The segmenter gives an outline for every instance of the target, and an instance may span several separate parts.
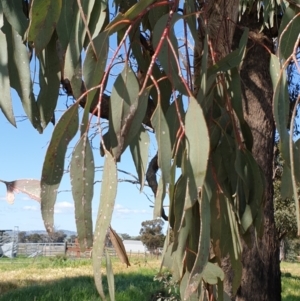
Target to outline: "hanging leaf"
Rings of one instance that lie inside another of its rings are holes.
[[[64,69],[64,78],[70,81],[73,92],[74,97],[77,98],[82,94],[81,88],[82,80],[81,52],[82,52],[84,40],[86,35],[86,28],[77,5],[75,5],[74,8],[72,23],[73,26],[70,30],[70,34],[68,44],[66,49]],[[83,12],[87,19],[86,20],[88,23],[89,19],[90,13],[93,7],[95,0],[88,1],[82,1],[82,8]],[[68,9],[66,13],[69,13]],[[70,20],[67,17],[66,20]],[[68,38],[65,35],[64,38]],[[62,30],[64,28],[59,28]]]
[[[9,182],[1,180],[0,181],[1,182],[5,184],[7,188],[7,194],[6,199],[9,204],[13,204],[15,198],[14,193],[23,193],[27,195],[32,199],[37,201],[40,202],[40,181],[32,179],[20,179],[22,180],[17,180]]]
[[[139,97],[139,85],[136,77],[132,69],[126,65],[121,73],[117,78],[114,84],[111,96],[110,107],[110,116],[109,120],[110,126],[109,133],[110,131],[110,141],[114,157],[118,160],[121,154],[135,137],[139,131],[147,109],[149,89],[146,89]]]
[[[40,53],[46,46],[50,40],[59,18],[61,10],[62,4],[62,0],[34,0],[31,2],[30,19],[30,24],[28,30],[28,40],[33,42],[36,53]]]
[[[43,51],[40,52],[37,56],[39,60],[39,77],[40,91],[37,100],[37,104],[40,110],[41,122],[44,129],[53,117],[54,111],[56,107],[57,102],[59,93],[60,81],[61,77],[60,70],[60,64],[59,59],[57,55],[56,48],[56,43],[57,37],[54,33],[51,39]]]
[[[72,186],[72,193],[75,205],[75,218],[78,238],[82,252],[91,247],[93,243],[93,235],[92,212],[92,203],[94,187],[94,161],[93,154],[87,134],[84,134],[75,147],[72,157],[70,167],[70,174]]]
[[[188,177],[188,187],[189,193],[186,197],[185,209],[192,207],[198,198],[199,191],[203,184],[206,173],[209,153],[210,147],[209,135],[205,119],[203,115],[203,111],[197,101],[194,97],[190,97],[190,101],[185,120],[185,129],[187,153],[187,159],[186,174]]]
[[[158,146],[158,165],[161,170],[161,175],[160,188],[156,196],[155,205],[158,211],[158,206],[163,204],[163,200],[165,196],[166,186],[170,181],[171,156],[171,144],[170,139],[169,128],[164,114],[160,104],[158,104],[151,118],[151,122],[155,131],[155,134]],[[155,216],[159,213],[156,211]]]
[[[203,272],[203,280],[207,283],[213,285],[217,284],[219,279],[222,281],[224,280],[224,273],[220,267],[215,264],[208,262]]]
[[[74,21],[75,23],[75,16],[78,12],[78,5],[76,0],[63,0],[62,3],[61,12],[56,26],[56,30],[58,37],[59,40],[64,53],[65,53],[66,50],[69,43],[72,32],[73,26]]]
[[[109,42],[108,40],[108,36],[106,33],[102,33],[93,40],[93,45],[97,52],[95,55],[92,45],[90,44],[87,50],[86,55],[83,66],[83,75],[85,83],[86,88],[90,89],[94,87],[99,84],[104,74],[107,59]],[[92,103],[97,92],[96,89],[88,93],[81,124],[81,135],[86,132],[89,120],[90,111],[90,107]]]
[[[93,8],[91,12],[89,24],[88,23],[89,30],[93,39],[97,37],[101,31],[102,28],[108,24],[109,20],[109,11],[108,0],[104,0],[102,1],[95,1]],[[90,42],[88,35],[87,35],[84,42],[84,47],[86,48]]]
[[[299,13],[300,11],[299,7],[292,3],[286,8],[282,18],[278,34],[279,35],[278,42],[278,49],[280,60],[286,61],[293,52],[295,47],[295,44],[298,38],[299,33],[300,21],[300,17]]]
[[[287,128],[289,112],[289,99],[286,81],[286,77],[285,72],[281,73],[280,63],[278,57],[272,54],[271,53],[270,66],[270,73],[273,85],[274,90],[273,99],[273,106],[275,123],[280,136],[280,148],[283,157],[287,164],[290,164],[289,139],[289,134]]]
[[[158,47],[167,26],[169,26],[169,32],[167,36],[172,46],[172,49],[169,44],[167,39],[165,38],[162,43],[159,51],[158,56],[159,61],[162,66],[164,71],[168,77],[174,88],[184,95],[188,95],[189,93],[186,88],[183,82],[183,78],[178,75],[182,72],[178,68],[179,63],[178,46],[178,42],[174,32],[173,26],[182,16],[174,12],[171,22],[169,22],[169,14],[164,15],[156,24],[153,31],[153,45],[155,49]]]
[[[23,8],[22,1],[14,0],[1,0],[1,3],[4,15],[7,20],[18,34],[23,37],[28,27],[29,22],[25,15],[23,11]]]
[[[105,243],[106,232],[110,225],[115,202],[116,195],[117,191],[117,170],[115,160],[109,152],[105,152],[105,161],[103,171],[103,177],[101,187],[100,204],[94,233],[93,254],[93,264],[94,276],[97,289],[102,299],[106,300],[103,290],[101,271],[101,261],[103,254]]]
[[[0,31],[0,86],[0,90],[2,95],[0,99],[0,108],[7,119],[12,125],[16,127],[16,123],[14,115],[12,106],[12,102],[10,90],[10,85],[8,69],[8,58],[7,47],[6,38],[2,31]]]
[[[141,13],[149,7],[155,0],[142,0],[144,1],[139,1],[124,13],[119,13],[114,20],[111,21],[108,25],[105,30],[109,32],[110,36],[111,35],[116,32],[127,26],[128,26],[129,21],[131,21],[138,17],[140,13]]]
[[[242,36],[239,43],[239,48],[233,51],[220,60],[214,65],[209,68],[207,73],[209,77],[218,72],[225,72],[236,67],[238,67],[242,64],[244,56],[245,56],[247,43],[248,39],[249,29],[245,28]]]
[[[49,233],[53,231],[53,218],[55,201],[56,201],[57,192],[64,170],[64,164],[66,151],[69,143],[75,135],[78,129],[78,104],[76,103],[70,107],[62,116],[55,127],[46,154],[42,170],[41,187],[41,207],[42,215],[46,229]]]
[[[148,161],[149,147],[150,142],[148,133],[147,133],[143,127],[141,127],[140,133],[136,135],[136,136],[132,141],[130,145],[130,150],[136,169],[141,187],[140,186],[140,191],[142,191],[144,186],[145,181],[145,177]]]
[[[9,78],[11,87],[16,90],[21,100],[23,108],[25,112],[33,126],[35,128],[41,133],[43,132],[40,122],[40,117],[38,108],[35,99],[33,92],[33,87],[31,77],[31,73],[29,63],[29,58],[27,48],[23,43],[22,38],[5,20],[4,25],[2,29],[6,36],[8,52],[8,62]]]
[[[186,299],[190,297],[194,293],[195,293],[203,277],[203,273],[206,266],[208,262],[210,251],[210,232],[211,222],[210,217],[211,219],[210,208],[210,200],[209,196],[205,187],[203,187],[201,194],[201,199],[199,200],[200,206],[200,230],[199,241],[197,250],[198,252],[194,263],[193,268],[189,277],[188,283],[185,294]]]
[[[110,298],[110,301],[115,301],[115,288],[114,277],[111,260],[110,257],[108,250],[106,250],[106,269],[108,285]]]
[[[116,232],[110,227],[109,228],[109,233],[110,239],[115,251],[116,251],[118,257],[122,263],[126,264],[127,267],[130,266],[129,260],[122,240]]]

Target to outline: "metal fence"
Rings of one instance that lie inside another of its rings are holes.
[[[32,257],[39,256],[50,256],[65,255],[66,253],[66,244],[64,243],[18,243],[17,250],[17,255],[20,256]]]

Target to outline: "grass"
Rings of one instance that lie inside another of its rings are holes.
[[[281,263],[282,281],[282,300],[285,301],[299,301],[300,299],[300,263],[292,263],[283,262]]]
[[[73,260],[62,258],[40,258],[36,259],[18,258],[13,260],[7,259],[0,259],[0,272],[1,276],[0,287],[0,301],[96,301],[100,300],[94,284],[91,261],[88,259]],[[113,267],[115,275],[116,301],[156,301],[155,297],[159,292],[163,292],[162,284],[153,281],[154,275],[158,272],[160,264],[160,260],[154,259],[131,258],[131,267],[127,268],[116,259],[113,258]],[[300,301],[300,263],[291,263],[281,262],[282,280],[282,301]],[[106,282],[106,277],[104,275],[103,280],[106,295],[108,296],[108,290]],[[103,273],[105,273],[105,268],[103,263]]]
[[[94,282],[91,261],[86,259],[82,260],[73,260],[62,258],[57,258],[51,259],[47,258],[31,259],[18,259],[12,260],[0,259],[0,272],[2,280],[0,283],[0,301],[78,301],[92,301],[101,300],[98,295]],[[163,289],[161,284],[153,281],[153,277],[158,271],[160,262],[156,259],[145,260],[140,258],[131,258],[131,267],[127,268],[116,259],[112,259],[115,276],[116,300],[128,301],[139,300],[151,301],[156,299],[152,297],[156,295]],[[105,293],[108,297],[108,290],[106,282],[106,278],[104,275],[103,280]],[[105,273],[105,268],[103,263],[103,273]]]

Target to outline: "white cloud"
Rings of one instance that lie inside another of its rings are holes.
[[[36,211],[41,210],[36,206],[23,206],[22,208],[23,210],[32,211]]]
[[[59,202],[55,204],[54,213],[58,213],[58,214],[62,213],[66,213],[73,212],[74,210],[74,204],[72,203],[68,203],[70,202],[62,201],[64,202]]]
[[[135,214],[133,215],[140,214],[148,214],[149,212],[147,210],[143,209],[131,209],[123,206],[119,204],[116,204],[114,208],[114,213],[118,215],[128,215]]]

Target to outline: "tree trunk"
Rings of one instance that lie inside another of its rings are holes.
[[[265,176],[266,184],[264,211],[264,232],[262,238],[257,240],[254,236],[254,230],[251,234],[253,246],[249,249],[245,243],[244,245],[242,260],[243,270],[242,277],[242,281],[235,300],[244,301],[256,300],[263,301],[274,301],[281,300],[281,284],[279,254],[279,243],[277,238],[274,217],[273,194],[273,181],[272,177],[273,169],[273,153],[275,128],[273,119],[272,102],[273,89],[269,71],[270,52],[274,51],[270,32],[259,33],[261,26],[257,21],[257,12],[249,14],[245,14],[236,30],[234,38],[234,44],[238,44],[241,34],[240,26],[244,26],[250,28],[250,37],[247,47],[247,53],[242,66],[241,73],[244,109],[245,118],[251,129],[253,137],[253,147],[252,152],[254,157],[260,166]]]

